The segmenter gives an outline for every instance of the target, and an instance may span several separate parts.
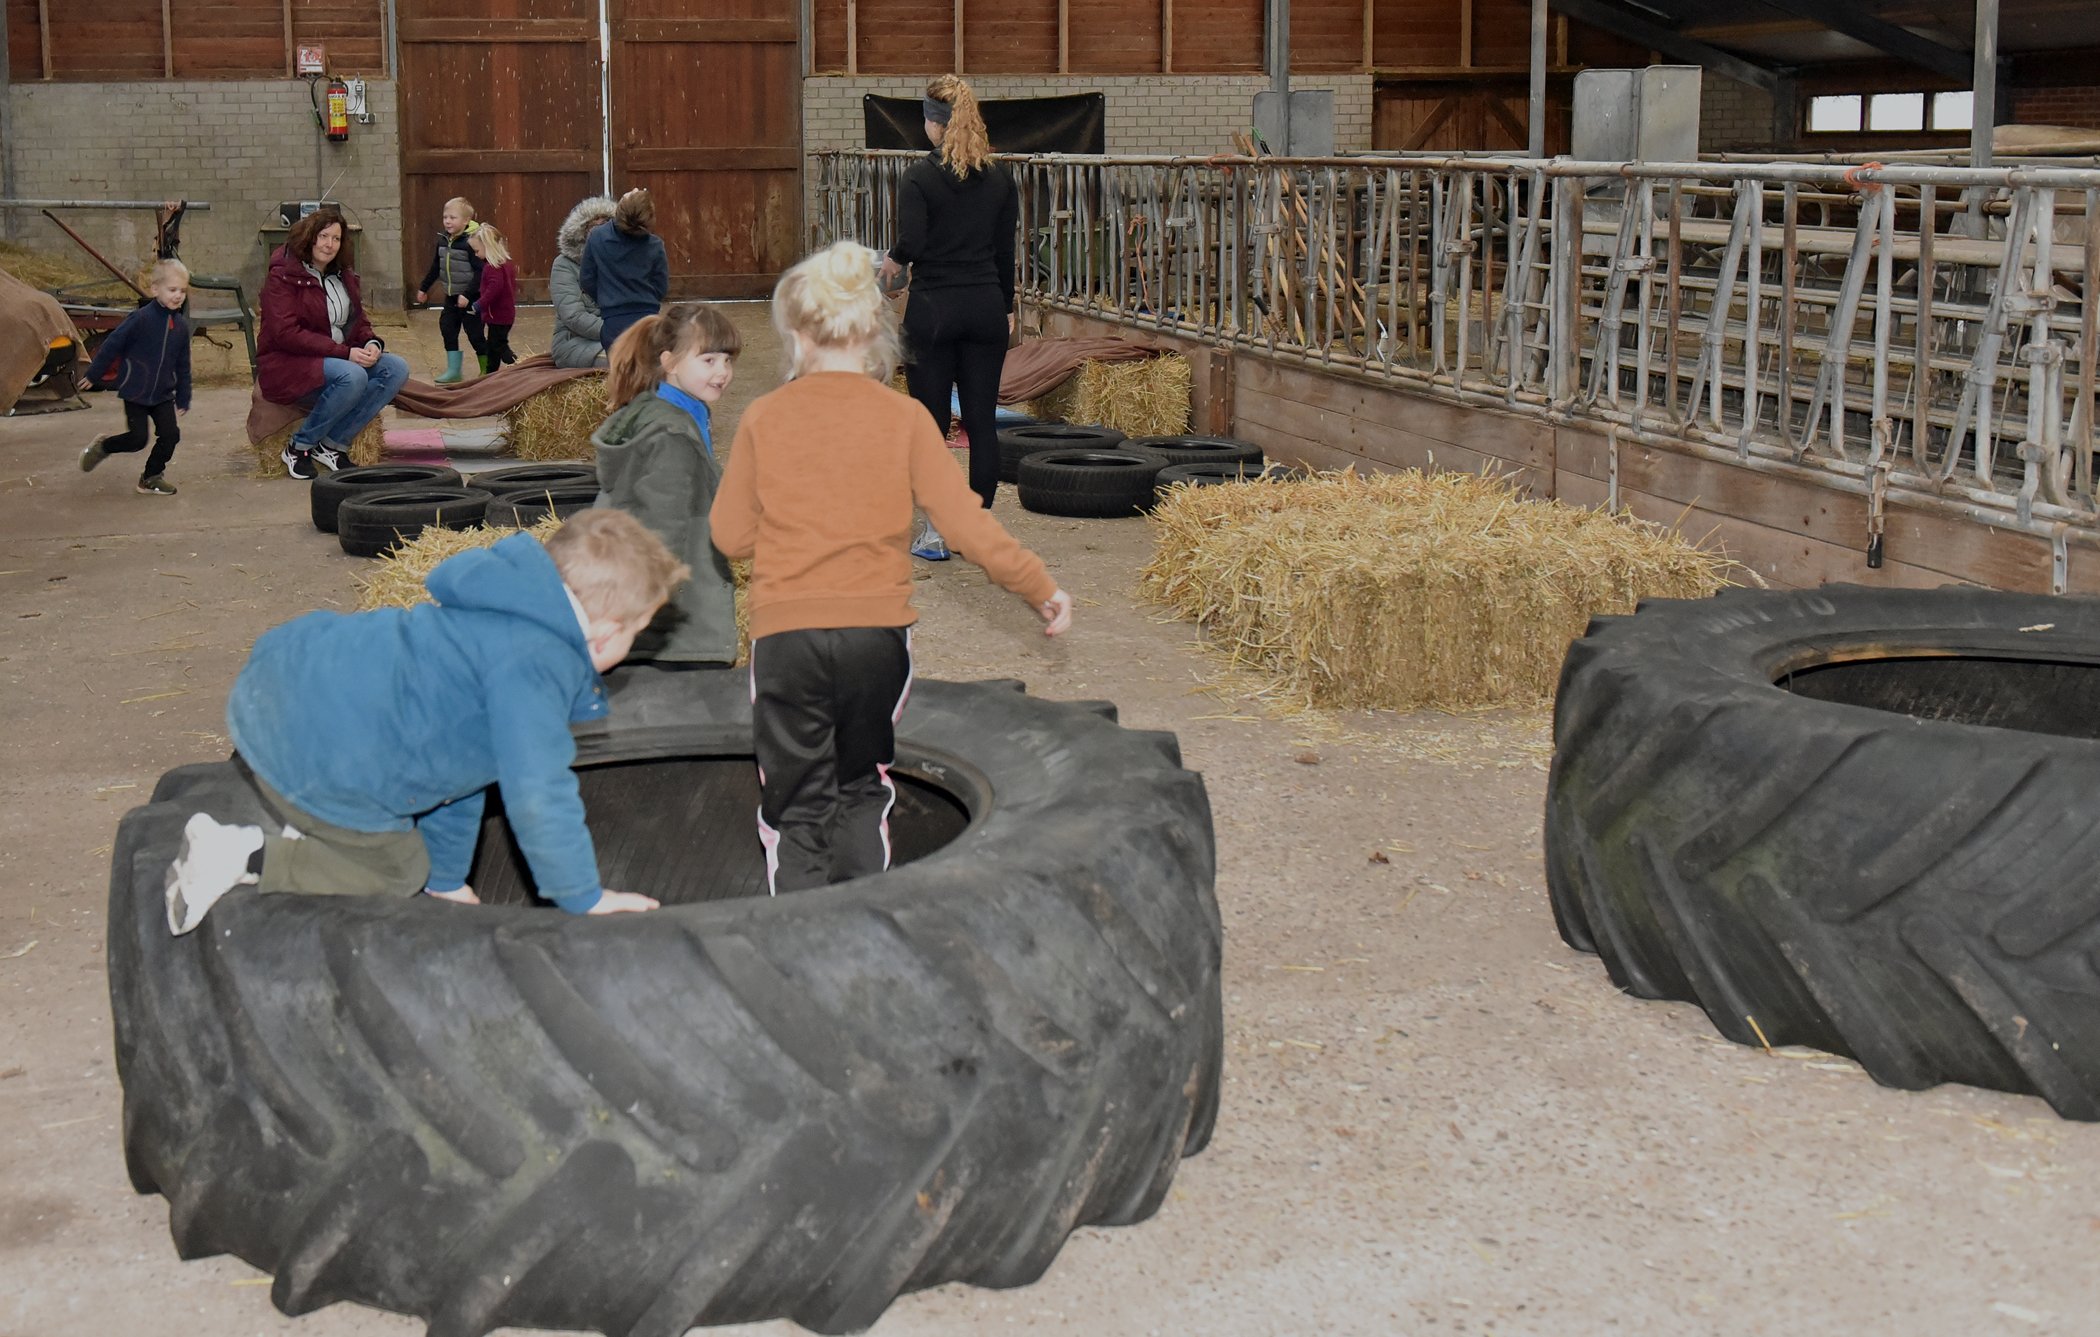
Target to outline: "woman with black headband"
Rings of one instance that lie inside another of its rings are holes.
[[[899,191],[897,239],[882,267],[883,282],[891,292],[904,284],[909,266],[910,295],[903,327],[910,358],[905,371],[911,395],[926,407],[945,434],[950,423],[951,391],[955,391],[970,446],[970,483],[989,509],[998,484],[997,393],[1013,322],[1018,197],[1010,175],[991,162],[992,151],[974,93],[962,78],[945,74],[930,81],[923,102],[926,134],[936,149],[907,173]],[[930,524],[913,547],[917,556],[946,559],[946,548]]]

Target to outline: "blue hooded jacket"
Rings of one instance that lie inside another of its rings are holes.
[[[363,832],[419,830],[429,851],[433,889],[463,885],[478,841],[486,787],[501,784],[506,813],[541,894],[573,914],[588,911],[601,896],[596,859],[574,773],[575,744],[568,725],[607,713],[606,691],[557,568],[537,539],[520,534],[446,560],[425,581],[437,604],[350,614],[316,611],[270,630],[257,641],[229,696],[230,737],[256,774],[302,809],[330,823]]]
[[[141,304],[104,338],[84,376],[102,388],[115,389],[123,400],[149,407],[173,400],[179,410],[190,408],[192,395],[189,319],[180,312],[168,309],[156,299]]]

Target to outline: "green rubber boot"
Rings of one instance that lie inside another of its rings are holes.
[[[480,367],[480,374],[484,376],[491,374],[494,369],[491,358],[486,355],[478,355],[477,359]]]
[[[462,370],[462,353],[457,350],[451,350],[446,353],[447,363],[446,370],[435,378],[435,383],[441,385],[459,384],[464,378]]]

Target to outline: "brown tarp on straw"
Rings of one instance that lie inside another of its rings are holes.
[[[12,409],[23,391],[42,368],[51,348],[60,341],[80,342],[72,322],[54,296],[34,288],[4,271],[0,271],[0,415]]]
[[[497,416],[552,386],[580,377],[605,374],[602,369],[555,368],[550,355],[534,356],[457,387],[443,387],[412,379],[406,382],[392,403],[399,413],[431,419],[465,419]],[[306,417],[306,409],[298,405],[282,405],[266,401],[257,393],[252,399],[246,429],[251,443],[258,443]]]
[[[1007,352],[998,393],[999,404],[1015,404],[1035,399],[1066,381],[1086,361],[1116,362],[1142,360],[1172,351],[1164,346],[1112,336],[1045,338],[1028,342]]]

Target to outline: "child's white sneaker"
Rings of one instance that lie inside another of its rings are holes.
[[[235,885],[258,881],[247,867],[250,857],[264,845],[261,827],[220,824],[204,813],[196,813],[186,822],[181,850],[168,872],[165,894],[170,931],[178,937],[195,929],[215,902]]]

